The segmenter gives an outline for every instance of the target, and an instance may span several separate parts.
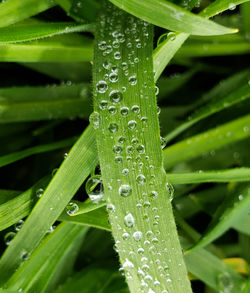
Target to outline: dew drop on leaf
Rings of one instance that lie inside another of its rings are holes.
[[[132,189],[131,189],[130,185],[126,184],[124,184],[120,186],[119,191],[119,195],[121,195],[123,197],[127,197],[132,193]]]
[[[132,214],[130,213],[128,213],[124,218],[124,222],[127,227],[130,228],[134,226],[135,224],[135,220]]]
[[[121,92],[117,90],[114,90],[110,92],[109,97],[111,101],[111,102],[116,104],[120,102],[121,101],[123,96]]]
[[[76,205],[78,204],[74,202],[70,202],[66,207],[66,213],[71,216],[75,214],[79,209],[78,205]]]
[[[107,91],[108,87],[107,83],[105,82],[107,81],[102,80],[100,81],[98,81],[96,85],[96,89],[98,93],[105,93]]]
[[[14,238],[16,234],[15,232],[7,232],[9,233],[5,234],[4,239],[4,241],[7,246],[11,244],[11,242]]]

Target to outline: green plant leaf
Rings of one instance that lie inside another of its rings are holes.
[[[126,2],[121,0],[109,0],[120,8],[148,22],[166,29],[174,31],[197,35],[219,35],[238,32],[238,29],[232,29],[224,27],[195,14],[191,13],[184,9],[170,2],[163,0],[144,0],[146,1],[126,0]]]
[[[24,121],[33,121],[48,120],[62,118],[88,117],[90,113],[90,100],[89,98],[90,92],[88,84],[78,84],[69,86],[68,85],[40,87],[16,87],[0,89],[0,109],[1,113],[0,118],[0,123],[4,123]]]
[[[67,35],[67,39],[64,34],[63,36],[55,36],[52,40],[48,39],[27,42],[27,43],[8,44],[0,45],[0,62],[71,62],[88,61],[92,60],[93,49],[91,40],[89,38],[85,38],[81,37],[77,42],[73,39],[68,37],[72,35]]]
[[[42,145],[35,146],[24,150],[8,154],[0,157],[0,167],[2,167],[22,159],[32,155],[50,151],[67,147],[71,146],[76,140],[78,138],[74,137],[70,138],[56,142],[51,143]]]
[[[233,169],[224,170],[208,171],[203,171],[188,173],[180,173],[167,174],[167,180],[173,184],[188,184],[195,183],[216,182],[233,182],[250,181],[250,168],[237,168]]]
[[[36,193],[38,189],[42,189],[46,187],[50,179],[50,176],[45,177],[40,180],[30,188],[27,190],[23,192],[11,199],[11,197],[3,203],[0,206],[0,230],[6,229],[7,228],[14,224],[28,215],[31,211],[37,199],[36,194]]]
[[[227,145],[235,142],[241,140],[250,136],[250,114],[224,124],[215,128],[202,133],[192,137],[188,138],[169,147],[164,150],[164,165],[166,169],[171,167],[178,163],[190,160],[197,157],[201,156],[205,152],[220,148]]]
[[[156,253],[152,255],[145,241],[147,231],[152,231],[156,238],[155,251],[165,255],[164,249],[170,251],[167,255],[169,261],[159,260],[161,265],[169,265],[169,272],[172,276],[171,281],[166,282],[167,275],[161,274],[154,265],[149,267],[147,273],[160,282],[158,291],[168,290],[168,292],[191,292],[190,286],[182,256],[170,203],[168,190],[166,188],[166,175],[163,168],[162,154],[154,84],[152,57],[153,34],[152,27],[116,8],[108,3],[98,21],[95,50],[93,78],[94,84],[94,111],[90,119],[95,127],[98,153],[107,204],[113,235],[117,244],[120,260],[123,265],[130,291],[137,293],[140,289],[143,276],[137,273],[142,264],[140,255],[129,255],[129,251],[136,251],[140,246],[144,251],[144,256],[155,262]],[[116,41],[116,35],[124,37],[116,54],[100,54],[103,40],[108,45]],[[128,60],[133,51],[136,67],[132,66]],[[117,111],[113,116],[108,111],[109,106],[115,106]],[[125,36],[136,26],[137,30],[135,35]],[[153,206],[157,212],[148,212],[147,205]],[[123,73],[123,63],[126,59],[127,75]],[[114,81],[112,78],[112,70],[116,69],[116,76]],[[109,74],[111,81],[105,81],[105,74]],[[164,229],[166,233],[155,233],[159,229]],[[182,280],[181,284],[175,276],[177,273]],[[141,202],[141,213],[137,206]],[[162,221],[156,221],[158,214]],[[107,106],[102,108],[102,102]],[[137,39],[136,35],[140,36],[140,40]],[[127,46],[128,41],[132,46]],[[175,247],[174,252],[171,247]]]
[[[95,148],[93,129],[88,127],[73,147],[70,152],[46,189],[43,195],[38,202],[25,222],[22,228],[13,240],[12,245],[7,248],[0,261],[0,283],[2,284],[7,281],[22,262],[21,257],[23,250],[31,254],[38,245],[50,227],[57,219],[71,198],[91,171],[97,165],[97,160]]]
[[[93,32],[94,28],[94,24],[86,24],[78,25],[74,23],[70,22],[58,22],[54,23],[42,23],[20,24],[8,27],[0,28],[0,44],[15,43],[30,41],[50,37],[57,35],[68,33],[85,32],[85,31],[89,32]]]
[[[74,246],[76,241],[79,242],[83,238],[87,231],[86,227],[84,228],[78,225],[74,225],[69,223],[62,223],[48,236],[45,239],[29,258],[29,259],[23,262],[23,263],[4,286],[4,288],[17,291],[21,288],[23,292],[43,292],[43,291],[56,270],[56,266],[61,262],[64,255],[71,251],[71,247]]]
[[[22,20],[30,17],[48,9],[54,6],[55,6],[55,2],[50,0],[38,0],[40,1],[32,0],[25,0],[21,1],[17,0],[8,0],[1,3],[0,4],[0,27],[4,27],[13,24]]]
[[[246,81],[244,85],[231,92],[231,93],[219,99],[214,99],[210,102],[206,104],[202,107],[189,116],[187,121],[182,124],[178,127],[176,128],[165,137],[168,142],[193,125],[203,119],[215,113],[232,106],[245,100],[246,99],[250,98],[250,87],[248,83],[248,81]]]
[[[225,199],[223,203],[219,206],[216,212],[205,233],[197,243],[190,249],[191,251],[204,246],[210,243],[216,239],[220,236],[235,223],[249,213],[250,197],[250,189],[248,185],[238,190],[234,191],[234,196],[229,197]]]

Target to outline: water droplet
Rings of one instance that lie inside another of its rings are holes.
[[[127,107],[122,107],[120,110],[121,115],[123,116],[127,116],[129,112],[129,108]]]
[[[68,156],[68,153],[64,153],[63,157],[64,157],[65,160]]]
[[[145,149],[144,145],[139,145],[137,148],[138,153],[140,154],[144,154],[145,153]]]
[[[114,53],[114,57],[116,60],[120,60],[121,58],[121,53],[118,51]]]
[[[144,116],[144,117],[141,118],[141,120],[143,123],[147,123],[148,119],[148,118]]]
[[[40,188],[37,190],[36,191],[36,196],[39,198],[41,198],[44,192],[44,189]]]
[[[169,193],[170,199],[170,201],[172,201],[174,196],[174,187],[172,185],[172,183],[171,185],[168,181],[166,184],[166,187]]]
[[[136,178],[137,183],[142,185],[143,184],[146,182],[146,178],[143,174],[139,174]]]
[[[99,104],[99,108],[102,110],[103,110],[107,109],[108,103],[106,100],[101,100]]]
[[[110,106],[108,109],[109,113],[112,115],[116,114],[117,112],[117,110],[115,106]]]
[[[107,81],[102,80],[98,82],[97,82],[96,86],[96,90],[100,93],[105,93],[107,91],[108,87],[107,83],[105,82]]]
[[[107,47],[106,41],[100,41],[98,44],[98,48],[102,51],[104,51]]]
[[[230,3],[228,7],[230,11],[231,10],[233,10],[237,7],[236,6],[234,3]]]
[[[27,261],[28,260],[30,255],[27,251],[23,251],[21,254],[21,260],[23,261]]]
[[[125,137],[122,136],[118,138],[118,142],[122,144],[125,142]]]
[[[123,264],[123,268],[127,270],[127,269],[131,269],[134,268],[134,264],[126,258],[125,262]]]
[[[140,241],[142,239],[143,235],[141,231],[137,231],[133,233],[133,237],[135,241]]]
[[[132,85],[136,85],[137,83],[137,79],[135,75],[131,75],[133,76],[130,76],[128,80],[131,86]]]
[[[116,154],[120,154],[123,150],[122,146],[118,145],[115,145],[113,148],[113,152]]]
[[[130,154],[134,153],[134,148],[131,146],[127,146],[126,151],[128,151],[126,152]]]
[[[157,96],[159,94],[159,90],[158,86],[155,86],[155,95]]]
[[[121,101],[123,96],[121,92],[117,90],[112,90],[114,91],[111,91],[109,95],[111,102],[116,104],[120,102]]]
[[[106,205],[106,209],[108,213],[114,213],[115,211],[115,206],[112,204],[110,203]]]
[[[4,239],[4,241],[6,245],[10,245],[12,240],[13,240],[16,234],[15,232],[7,232],[9,233],[5,234]]]
[[[124,184],[120,186],[119,191],[119,195],[121,195],[123,197],[127,197],[131,194],[132,190],[130,186],[131,185],[125,184]]]
[[[20,220],[14,225],[14,229],[17,231],[19,231],[22,227],[24,223],[24,221],[23,220]]]
[[[98,112],[94,112],[90,115],[89,120],[94,129],[98,129],[100,125],[101,120],[100,116]]]
[[[170,32],[167,34],[167,37],[170,41],[174,41],[176,38],[176,34],[174,32]]]
[[[139,248],[137,251],[138,254],[141,255],[144,253],[144,249],[143,248]]]
[[[118,125],[115,123],[110,123],[108,127],[109,131],[112,133],[116,133],[118,130]]]
[[[128,240],[130,236],[130,234],[126,232],[122,234],[122,238],[125,240]]]
[[[110,82],[112,82],[113,83],[118,81],[118,74],[116,72],[112,72],[109,74],[109,78]]]
[[[125,225],[129,228],[133,227],[135,224],[135,220],[132,214],[130,213],[128,214],[124,217],[124,221]]]
[[[129,174],[129,169],[126,168],[122,170],[122,174],[125,176]]]
[[[156,199],[158,196],[158,192],[157,191],[153,191],[150,193],[150,197],[153,199]]]
[[[96,204],[100,203],[101,201],[105,201],[104,196],[104,192],[102,180],[100,175],[96,175],[91,177],[86,181],[85,188],[86,192],[93,203]]]
[[[227,272],[223,273],[222,273],[218,275],[218,288],[220,293],[230,293],[232,290],[234,286],[233,287],[233,283],[232,280],[230,276]]]
[[[140,111],[140,107],[137,105],[133,105],[131,108],[132,112],[136,114],[138,114]]]
[[[137,124],[135,120],[130,120],[128,123],[128,125],[129,129],[134,130]]]
[[[119,164],[122,163],[123,159],[121,156],[116,156],[115,158],[115,162]]]
[[[78,205],[76,205],[78,204],[74,202],[70,202],[66,207],[66,213],[71,216],[75,214],[79,209]]]
[[[160,137],[161,148],[164,149],[167,143],[165,139],[166,138]]]

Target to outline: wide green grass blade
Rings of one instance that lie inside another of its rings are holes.
[[[62,36],[56,36],[51,39],[47,39],[29,42],[25,43],[9,44],[0,45],[0,62],[75,62],[88,61],[92,60],[93,51],[92,42],[89,38],[82,38],[76,42],[67,37],[71,35],[69,35],[65,38],[66,35]]]
[[[77,138],[73,137],[74,138],[70,138],[55,142],[49,143],[50,144],[39,145],[29,148],[16,152],[1,156],[0,157],[0,167],[2,167],[17,161],[35,154],[39,154],[45,152],[47,152],[63,148],[71,146],[75,142]]]
[[[75,241],[80,242],[88,230],[86,227],[84,228],[78,225],[74,225],[69,223],[62,223],[48,236],[45,239],[42,243],[34,252],[27,261],[24,262],[3,287],[12,290],[27,292],[43,292],[53,275],[55,271],[57,266],[60,262],[65,254],[70,251],[72,246],[75,246]]]
[[[22,65],[28,68],[46,75],[59,80],[74,82],[82,83],[82,81],[87,81],[90,79],[91,65],[90,63],[86,62],[70,62],[62,63],[64,62],[59,63],[47,62],[37,62],[35,63],[19,63]]]
[[[13,240],[12,245],[6,249],[0,261],[0,285],[7,281],[22,262],[21,256],[25,250],[25,252],[31,254],[38,245],[50,227],[57,219],[82,183],[97,164],[97,158],[95,148],[95,139],[92,127],[88,127],[73,147],[46,189],[43,195],[38,202],[25,222],[23,227]]]
[[[9,200],[13,199],[15,197],[22,192],[14,190],[3,189],[0,189],[0,205],[4,203]]]
[[[215,182],[237,182],[250,181],[250,168],[237,168],[233,169],[224,170],[208,171],[204,171],[188,173],[180,173],[167,174],[167,178],[170,183],[175,184],[192,184],[196,183]]]
[[[68,85],[40,87],[16,87],[0,89],[0,123],[4,123],[28,121],[35,121],[56,119],[63,118],[88,117],[91,110],[90,99],[89,100],[90,93],[88,84],[78,84],[69,86]]]
[[[177,33],[176,32],[175,37],[174,41],[173,38],[168,38],[161,43],[154,51],[154,61],[155,79],[157,80],[159,76],[160,76],[164,69],[173,57],[177,51],[181,48],[182,44],[187,40],[190,35],[190,32],[185,33],[181,32],[183,33]],[[216,15],[216,14],[224,11],[229,9],[229,6],[227,0],[220,0],[212,3],[213,6],[211,10],[207,7],[208,12],[201,12],[201,16],[209,18],[208,17]],[[240,2],[236,1],[230,1],[231,5],[234,5],[239,4],[244,2],[246,0],[243,0]],[[214,14],[211,14],[210,11],[213,11]]]
[[[206,19],[200,16],[194,14],[170,2],[163,0],[147,0],[143,1],[129,0],[124,1],[120,0],[109,0],[120,8],[148,22],[172,31],[182,32],[184,33],[198,35],[220,35],[234,33],[238,31],[237,29],[232,29],[224,27]]]
[[[21,0],[23,1],[15,0],[7,0],[2,2],[0,5],[0,27],[4,27],[13,24],[22,20],[30,17],[48,9],[56,5],[54,1],[52,0]]]
[[[0,28],[0,45],[5,44],[12,43],[16,43],[29,41],[36,40],[40,39],[68,33],[85,32],[93,32],[94,28],[94,24],[87,24],[77,25],[76,23],[68,22],[57,22],[55,23],[41,23],[21,24],[8,27]]]
[[[97,31],[95,50],[93,79],[94,83],[94,112],[91,119],[96,130],[97,147],[108,210],[113,233],[119,254],[131,292],[139,292],[144,279],[145,273],[137,274],[143,265],[140,254],[129,255],[129,251],[136,251],[141,247],[143,255],[149,259],[149,265],[147,274],[160,283],[158,287],[152,284],[147,290],[159,292],[167,289],[169,293],[191,292],[190,286],[184,265],[169,198],[169,193],[166,187],[166,176],[163,167],[160,133],[155,94],[152,58],[153,33],[152,26],[131,16],[109,4],[106,8],[105,14],[100,16]],[[116,41],[116,36],[123,36],[119,49],[114,54],[102,54],[102,46],[104,39],[107,46]],[[152,237],[157,239],[152,243],[155,254],[151,254],[150,249],[146,241],[148,231],[152,231]],[[170,277],[159,272],[157,268],[159,265],[164,266],[168,265]],[[113,116],[107,109],[113,105],[117,111]],[[155,258],[158,252],[164,257],[157,262]],[[136,63],[130,63],[131,53]],[[110,76],[110,80],[105,80],[106,73]],[[117,77],[113,78],[112,69]],[[133,26],[138,29],[133,33]],[[127,188],[129,196],[125,197]],[[178,282],[181,277],[182,283]]]
[[[60,221],[64,221],[72,223],[96,228],[104,230],[111,231],[110,224],[109,225],[107,214],[105,209],[99,208],[86,213],[74,216],[70,216],[65,213],[65,212],[60,215],[58,219]]]
[[[224,201],[219,207],[216,212],[206,231],[199,241],[190,249],[192,251],[207,245],[222,235],[226,231],[235,223],[240,220],[249,213],[250,199],[250,191],[249,184],[243,188],[234,191],[234,196],[227,197]]]
[[[206,250],[201,248],[191,252],[185,255],[185,261],[187,265],[188,269],[191,273],[210,287],[218,291],[218,287],[224,290],[224,286],[227,284],[230,285],[230,293],[237,293],[241,291],[245,284],[245,280],[239,274],[235,273],[233,269],[228,266],[212,253]]]
[[[246,81],[244,85],[231,92],[231,93],[219,99],[214,99],[210,102],[206,104],[202,107],[189,116],[187,121],[182,124],[178,127],[176,128],[165,137],[168,143],[170,141],[184,131],[201,120],[210,116],[216,113],[243,101],[249,98],[250,98],[250,87],[248,83],[248,81]]]
[[[10,198],[0,205],[0,231],[5,229],[9,227],[25,217],[30,213],[37,199],[36,194],[37,191],[46,187],[50,179],[50,175],[40,180],[30,188],[11,199],[12,198]]]
[[[118,274],[117,272],[114,272],[109,269],[94,267],[88,267],[75,274],[72,278],[67,280],[61,287],[56,290],[56,293],[63,293],[70,292],[79,293],[83,292],[84,287],[84,293],[101,293],[106,292],[105,290],[108,289],[111,291],[107,291],[108,292],[125,293],[125,291],[120,291],[124,288],[126,288],[126,285],[123,280]],[[110,287],[112,283],[118,276],[121,281],[113,287],[112,292]]]
[[[250,114],[224,124],[213,129],[207,131],[186,139],[182,141],[170,146],[164,150],[164,165],[166,169],[167,169],[181,162],[187,161],[196,158],[200,156],[204,153],[213,150],[218,149],[235,142],[241,140],[250,136]]]

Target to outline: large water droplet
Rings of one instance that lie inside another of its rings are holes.
[[[102,180],[100,175],[97,175],[90,177],[87,181],[85,185],[85,189],[89,197],[94,204],[97,204],[103,201],[105,201],[104,198],[104,192]]]
[[[99,113],[98,112],[94,112],[90,115],[89,119],[90,123],[93,127],[94,129],[98,129],[99,127],[101,122],[101,118]]]
[[[127,107],[122,107],[120,110],[121,115],[123,116],[127,116],[129,112],[129,108]]]
[[[4,239],[4,241],[6,245],[10,245],[11,242],[14,238],[16,234],[17,233],[11,232],[7,232],[9,233],[5,234]]]
[[[40,188],[37,190],[36,191],[36,196],[39,198],[41,198],[44,192],[44,189]]]
[[[131,185],[125,184],[124,184],[120,186],[119,191],[119,195],[121,195],[123,197],[127,197],[131,194],[132,190],[130,186]]]
[[[111,91],[109,95],[111,102],[116,104],[120,102],[121,101],[123,96],[121,92],[117,90],[112,90],[114,91]]]
[[[136,178],[137,183],[142,185],[143,184],[146,182],[146,178],[143,174],[139,174]]]
[[[71,216],[75,214],[79,209],[78,205],[76,205],[78,204],[74,202],[70,202],[66,207],[66,210],[67,214]]]
[[[128,214],[124,217],[124,221],[125,225],[129,228],[133,227],[135,224],[135,220],[132,214],[130,213]]]
[[[19,220],[14,226],[15,230],[18,231],[21,229],[24,223],[24,221],[23,220]]]
[[[118,125],[115,123],[110,123],[108,127],[109,131],[112,133],[116,133],[118,130]]]
[[[96,86],[96,90],[100,93],[105,93],[107,91],[108,87],[107,83],[105,82],[107,81],[102,80],[98,82],[97,82]]]
[[[142,239],[143,235],[141,231],[137,231],[133,233],[133,237],[135,241],[140,241]]]
[[[134,130],[137,124],[135,120],[130,120],[128,123],[128,125],[129,129]]]

